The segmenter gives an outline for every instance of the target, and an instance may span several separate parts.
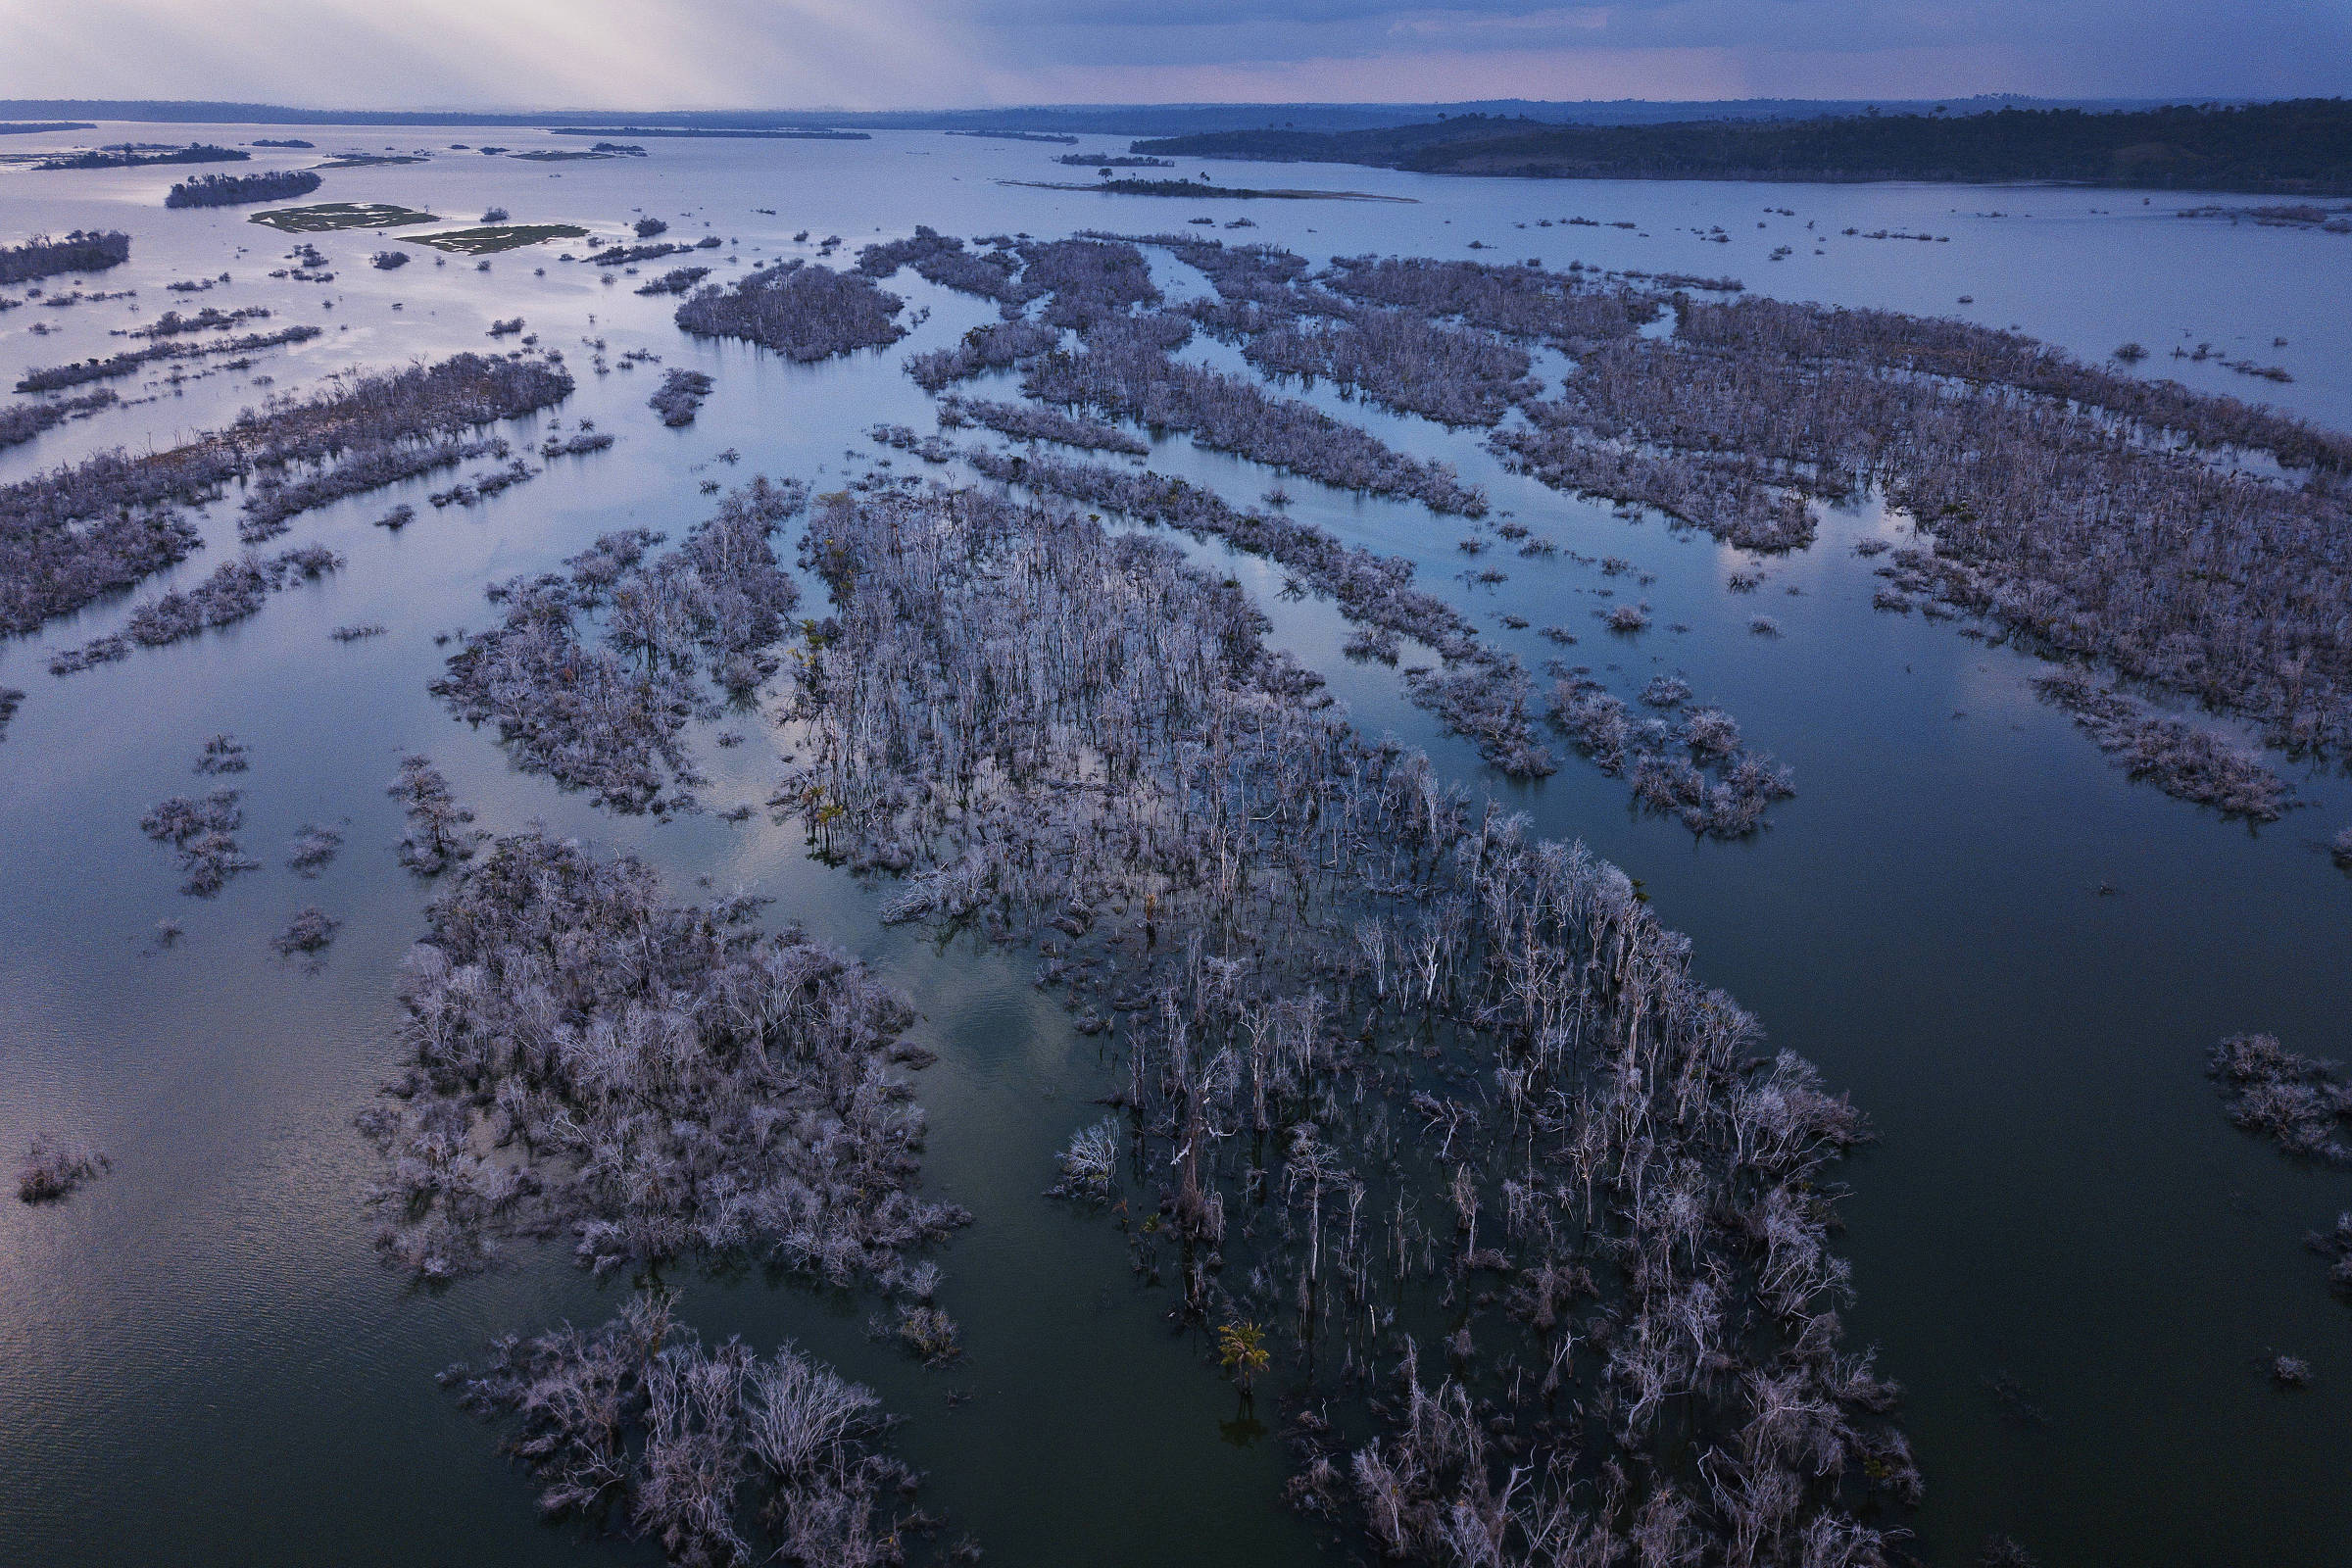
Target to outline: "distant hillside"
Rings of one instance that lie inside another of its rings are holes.
[[[1568,102],[1505,99],[1464,103],[1380,104],[1091,104],[962,110],[850,111],[808,109],[664,111],[581,108],[385,110],[319,108],[231,102],[99,100],[0,100],[0,117],[27,120],[43,117],[107,122],[296,125],[475,126],[603,124],[718,128],[788,128],[816,124],[871,130],[981,129],[1057,134],[1173,136],[1261,128],[1335,132],[1386,128],[1477,115],[1544,123],[1630,124],[1687,121],[1795,119],[1932,111],[1936,101],[1759,99],[1693,102],[1630,100]],[[2123,109],[2152,107],[2155,101],[2041,99],[1989,95],[1943,101],[1950,111],[1974,113],[2004,107]]]
[[[1436,173],[1573,178],[1662,178],[1834,181],[1899,180],[1981,182],[2039,181],[2286,194],[2352,195],[2352,99],[2311,99],[2225,108],[2181,106],[2120,113],[2006,109],[1979,115],[1869,114],[1833,119],[1686,122],[1638,125],[1561,125],[1515,118],[1466,117],[1401,126],[1351,131],[1247,130],[1137,141],[1131,151],[1165,156],[1355,164]]]

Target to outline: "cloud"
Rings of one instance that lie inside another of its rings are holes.
[[[0,0],[0,95],[243,98],[322,106],[898,107],[1025,102],[1324,99],[1414,101],[1493,97],[1939,96],[2002,90],[2088,96],[2246,96],[2352,92],[2352,9],[2332,0],[1637,0],[1586,5],[1492,0],[1404,5],[1378,0]]]

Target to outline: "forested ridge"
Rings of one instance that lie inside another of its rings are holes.
[[[1696,121],[1645,125],[1562,125],[1476,116],[1404,126],[1351,131],[1240,130],[1135,142],[1135,153],[1282,162],[1338,162],[1441,173],[1562,177],[1853,180],[1901,179],[1970,182],[2046,180],[2100,185],[2315,194],[2352,193],[2352,99],[2308,99],[2224,108],[2184,105],[2123,113],[2007,109],[1980,115],[1878,114],[1794,121]]]

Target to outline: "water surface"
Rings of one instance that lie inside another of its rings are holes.
[[[431,1377],[498,1333],[605,1317],[617,1303],[552,1248],[447,1290],[417,1290],[376,1264],[357,1201],[372,1162],[350,1123],[394,1063],[394,977],[428,894],[393,863],[395,759],[424,750],[495,831],[535,822],[648,858],[676,897],[741,886],[873,962],[921,1006],[929,1190],[979,1216],[941,1256],[968,1358],[932,1373],[866,1334],[871,1303],[753,1277],[675,1276],[705,1336],[797,1341],[883,1393],[939,1511],[1004,1562],[1290,1564],[1316,1555],[1315,1534],[1280,1507],[1281,1446],[1238,1424],[1233,1393],[1128,1271],[1116,1232],[1039,1196],[1114,1068],[1029,981],[1030,961],[879,927],[873,891],[809,859],[793,826],[616,818],[525,774],[428,697],[444,632],[486,623],[485,583],[550,565],[616,525],[688,526],[708,478],[841,479],[876,420],[932,428],[928,401],[898,367],[994,313],[903,273],[890,286],[931,315],[902,345],[815,368],[678,334],[663,301],[542,249],[373,270],[374,234],[318,235],[334,283],[267,279],[292,243],[232,210],[165,213],[161,170],[0,175],[0,236],[112,225],[134,233],[133,261],[81,286],[136,299],[0,313],[0,375],[119,350],[109,333],[174,307],[262,305],[327,334],[0,453],[4,480],[108,446],[163,445],[335,371],[486,347],[490,319],[519,315],[579,375],[579,392],[525,431],[591,418],[621,440],[473,510],[423,506],[438,478],[302,515],[285,544],[327,543],[350,564],[237,626],[59,681],[43,668],[52,650],[117,629],[144,591],[0,647],[0,680],[31,693],[0,751],[0,1146],[49,1131],[107,1149],[116,1170],[61,1206],[0,1205],[0,1403],[13,1417],[0,1546],[7,1561],[567,1562],[658,1556],[537,1523],[526,1484]],[[2228,1127],[2200,1066],[2219,1035],[2260,1027],[2314,1054],[2352,1054],[2352,884],[2316,846],[2352,817],[2346,779],[2286,764],[2313,808],[2256,831],[2130,783],[2027,685],[2037,664],[1918,617],[1877,613],[1854,539],[1894,525],[1867,508],[1839,513],[1751,597],[1725,588],[1744,556],[1504,474],[1469,433],[1315,399],[1418,455],[1446,457],[1562,552],[1626,557],[1651,583],[1490,550],[1507,583],[1464,585],[1461,521],[1288,478],[1298,515],[1397,554],[1533,665],[1559,651],[1497,617],[1565,624],[1620,691],[1676,669],[1795,772],[1800,792],[1752,842],[1711,845],[1629,810],[1624,785],[1572,759],[1541,785],[1507,785],[1404,701],[1393,671],[1348,664],[1331,607],[1279,600],[1280,572],[1216,550],[1369,731],[1393,730],[1639,876],[1699,964],[1871,1114],[1882,1141],[1847,1166],[1853,1338],[1880,1346],[1930,1486],[1914,1528],[1935,1560],[1966,1562],[1988,1531],[2012,1532],[2049,1564],[2343,1560],[2352,1544],[2340,1455],[2352,1419],[2352,1323],[2297,1239],[2352,1202],[2352,1181],[2293,1166]],[[2170,218],[2195,198],[2053,189],[1468,180],[1348,169],[1210,165],[1218,180],[1403,194],[1413,205],[1112,198],[996,184],[1056,174],[1050,148],[907,132],[853,143],[658,140],[646,160],[517,165],[403,128],[305,131],[327,150],[433,147],[429,163],[332,172],[315,200],[396,201],[468,222],[490,206],[616,234],[642,209],[743,265],[933,227],[952,233],[1169,230],[1205,215],[1316,259],[1373,251],[1739,275],[1755,291],[2012,323],[2090,359],[2135,338],[2183,382],[2352,425],[2351,240]],[[223,728],[252,746],[242,843],[268,866],[198,902],[136,822]],[[765,799],[783,738],[742,714],[698,736],[713,808]],[[591,338],[717,378],[697,424],[670,431],[644,405],[660,368],[590,371]],[[1173,437],[1152,463],[1250,503],[1277,476]],[[318,973],[270,956],[265,941],[312,901],[347,922]],[[315,885],[281,867],[303,821],[339,826],[347,848]],[[1617,639],[1593,617],[1602,586],[1649,600],[1656,628]],[[2200,342],[2293,373],[2281,386],[2167,356]],[[234,553],[233,505],[215,508],[181,584]],[[2280,1396],[2262,1368],[2279,1350],[2312,1360],[2315,1388]],[[249,140],[267,127],[140,127],[139,139]],[[1987,1386],[2007,1376],[2044,1416],[2024,1422]],[[421,514],[396,537],[368,524],[397,499]],[[233,282],[182,299],[164,284],[227,271]],[[337,646],[330,627],[369,620],[390,636]],[[501,129],[506,146],[577,144]],[[152,952],[161,917],[188,935]]]

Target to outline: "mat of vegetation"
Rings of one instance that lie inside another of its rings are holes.
[[[561,223],[510,224],[485,225],[429,234],[398,236],[402,242],[417,244],[452,253],[472,256],[490,255],[554,240],[584,238],[590,231],[577,225]]]
[[[433,215],[391,204],[371,203],[329,203],[301,208],[276,210],[253,215],[248,220],[291,233],[309,233],[362,228],[380,229],[441,220]]]
[[[877,278],[908,265],[933,283],[994,302],[1005,318],[906,365],[932,393],[993,368],[1019,368],[1028,400],[1137,420],[1340,487],[1398,494],[1476,517],[1488,503],[1445,466],[1406,459],[1364,430],[1240,376],[1172,358],[1197,326],[1237,348],[1252,368],[1456,426],[1491,428],[1488,445],[1510,466],[1557,488],[1652,511],[1753,552],[1799,551],[1814,540],[1819,505],[1878,494],[1917,532],[1880,565],[1879,609],[1972,618],[1965,634],[2115,670],[2258,721],[2272,745],[2334,756],[2352,743],[2352,439],[2233,399],[2083,364],[2025,336],[1960,321],[1755,299],[1707,301],[1692,293],[1738,293],[1734,280],[1402,258],[1340,257],[1319,273],[1290,251],[1178,233],[962,240],[918,226],[911,237],[866,246],[857,270]],[[1578,688],[1553,704],[1554,715],[1595,760],[1613,757],[1642,802],[1711,832],[1745,833],[1787,786],[1782,772],[1723,739],[1716,724],[1623,712],[1624,698]],[[1299,545],[1280,527],[1155,474],[1091,468],[1042,453],[964,454],[984,473],[1253,547]],[[2160,725],[2088,724],[2134,772],[2175,794],[2265,820],[2292,802],[2281,781],[2228,737],[2169,720]],[[1513,772],[1549,770],[1525,731],[1525,675],[1493,662],[1415,680],[1415,697]],[[941,422],[989,424],[1016,439],[1123,447],[1121,432],[1091,420],[1062,424],[1008,405],[950,399]],[[1215,297],[1164,302],[1136,247],[1162,247],[1208,278]],[[1363,625],[1348,651],[1393,660],[1417,615],[1351,616]],[[1535,345],[1558,349],[1569,365],[1555,397],[1529,374]],[[1649,622],[1642,606],[1622,604],[1608,623],[1631,636]],[[1657,337],[1640,329],[1670,312],[1679,330]],[[892,444],[934,457],[911,431]]]

